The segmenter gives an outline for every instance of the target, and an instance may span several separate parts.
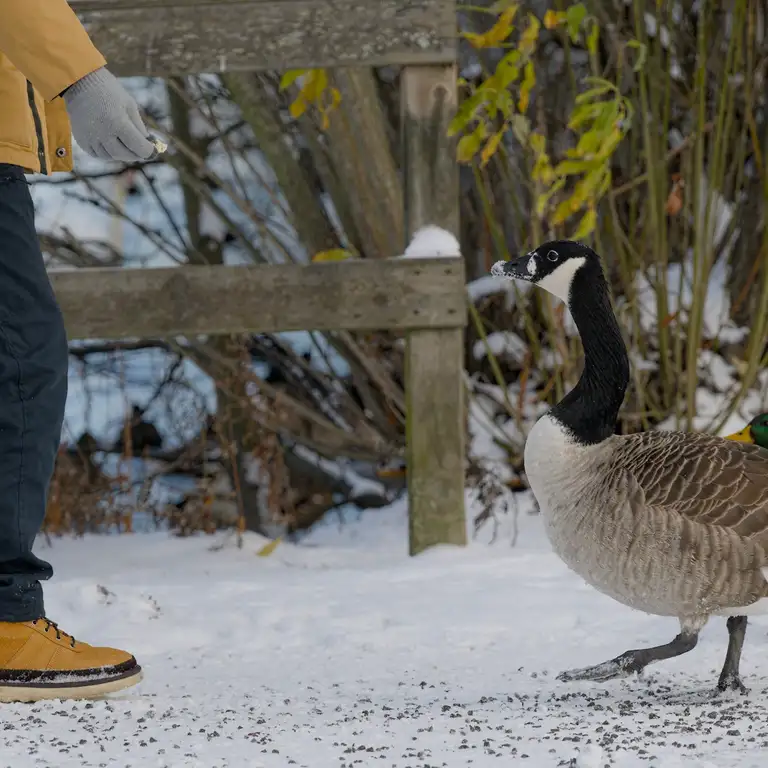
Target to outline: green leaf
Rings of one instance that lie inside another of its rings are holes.
[[[575,107],[571,114],[568,126],[571,130],[575,130],[581,127],[585,123],[589,121],[593,121],[602,110],[602,103],[597,102],[590,104],[586,104]]]
[[[526,146],[531,130],[531,126],[530,122],[526,116],[516,113],[511,116],[510,121],[513,134],[520,144]]]
[[[633,71],[638,72],[642,70],[645,64],[647,56],[647,48],[643,43],[633,38],[626,43],[626,47],[636,49],[637,51],[637,59],[633,66]]]
[[[579,3],[569,7],[565,14],[567,27],[571,39],[574,44],[577,40],[581,25],[587,15],[587,10],[583,4]]]
[[[561,201],[556,208],[554,212],[549,218],[550,224],[554,226],[563,223],[573,212],[571,205],[571,198]]]
[[[593,55],[597,54],[598,43],[599,39],[599,27],[596,21],[593,19],[590,31],[587,36],[586,42],[589,53]]]
[[[448,133],[448,137],[453,136],[465,130],[470,122],[476,118],[476,113],[480,111],[488,99],[488,92],[481,87],[473,94],[464,100],[460,106],[456,114],[449,124]]]
[[[607,84],[598,86],[578,94],[575,99],[575,104],[580,105],[594,101],[601,96],[612,90],[613,86],[609,83]]]
[[[472,133],[464,136],[458,143],[456,151],[457,162],[466,164],[470,163],[479,150],[486,133],[485,125],[480,123]]]
[[[563,177],[556,180],[548,190],[537,197],[535,206],[536,214],[540,217],[542,217],[552,198],[558,191],[564,187],[566,179]]]
[[[520,72],[521,53],[517,50],[513,50],[502,58],[497,67],[492,79],[498,89],[503,90],[518,79]]]
[[[559,176],[575,175],[590,170],[595,164],[581,160],[563,160],[554,169],[555,174]]]
[[[602,108],[596,114],[592,130],[598,134],[605,135],[611,132],[620,118],[621,106],[617,100],[600,102]]]
[[[589,159],[589,156],[596,154],[603,139],[602,135],[599,131],[591,130],[582,135],[572,156],[576,157],[580,157],[584,159]]]
[[[496,101],[496,105],[506,120],[511,120],[516,114],[514,110],[514,102],[511,94],[509,90],[503,90],[498,93]]]
[[[546,145],[546,140],[545,136],[538,132],[530,133],[529,141],[532,151],[533,149],[534,154],[538,155],[544,152]]]
[[[570,238],[572,240],[582,240],[589,236],[595,229],[597,221],[597,213],[595,207],[590,207],[580,221],[575,231]]]

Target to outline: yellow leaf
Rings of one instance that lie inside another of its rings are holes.
[[[309,73],[301,90],[307,100],[312,103],[320,104],[322,95],[328,83],[327,72],[323,69],[312,69]]]
[[[304,98],[300,95],[289,105],[289,111],[291,115],[294,119],[298,119],[307,109],[308,105]]]
[[[566,18],[566,14],[562,12],[547,10],[544,16],[543,22],[545,29],[552,30],[561,24]]]
[[[485,36],[482,34],[471,32],[466,32],[466,31],[461,34],[472,46],[479,49],[485,47]]]
[[[527,110],[529,103],[530,93],[536,81],[535,72],[532,61],[527,61],[525,68],[523,81],[521,85],[518,107],[519,111],[523,113]]]
[[[595,207],[590,207],[580,221],[575,231],[570,238],[572,240],[582,240],[589,236],[595,229],[597,221],[597,213]]]
[[[292,69],[287,71],[282,75],[279,87],[281,91],[284,90],[294,83],[298,78],[310,71],[307,69]]]
[[[333,87],[329,89],[330,95],[330,102],[328,106],[328,111],[332,111],[333,109],[337,108],[341,101],[341,93],[337,88]]]
[[[504,129],[501,129],[490,137],[490,138],[486,143],[481,153],[481,167],[484,167],[495,153],[503,137]]]
[[[259,549],[256,553],[257,556],[262,557],[266,557],[272,554],[282,540],[282,537],[278,537],[265,545]]]
[[[484,33],[480,34],[470,33],[464,33],[464,37],[476,48],[484,48],[497,47],[506,40],[513,28],[513,21],[518,9],[518,5],[516,4],[504,10],[491,28]]]
[[[337,106],[341,98],[340,93],[337,89],[329,87],[328,75],[326,69],[308,69],[306,70],[292,70],[285,74],[281,83],[281,87],[283,82],[289,84],[295,81],[299,75],[303,75],[303,81],[295,100],[291,104],[289,108],[290,114],[297,119],[313,105],[317,108],[320,114],[322,129],[327,129],[329,125],[328,113]]]
[[[524,56],[529,56],[535,49],[541,24],[533,14],[528,15],[529,22],[527,27],[520,37],[518,48]]]
[[[537,159],[531,174],[534,181],[538,181],[547,184],[551,183],[555,177],[554,172],[549,161],[547,153],[542,152]]]
[[[331,250],[322,251],[315,254],[312,258],[312,262],[326,262],[341,261],[353,258],[353,254],[345,249],[329,249]]]

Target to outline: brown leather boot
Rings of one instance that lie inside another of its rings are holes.
[[[132,655],[112,648],[94,647],[78,641],[58,628],[56,624],[45,618],[23,623],[0,622],[0,702],[30,702],[48,699],[82,699],[99,697],[137,684],[142,678],[142,670]]]

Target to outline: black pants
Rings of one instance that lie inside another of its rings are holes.
[[[0,163],[0,621],[26,621],[40,617],[44,614],[41,580],[49,579],[53,573],[50,565],[32,554],[32,546],[44,519],[48,488],[60,439],[67,391],[68,351],[64,324],[45,269],[34,225],[34,208],[22,169]]]

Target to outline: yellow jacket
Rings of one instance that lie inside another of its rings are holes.
[[[72,169],[71,130],[64,102],[60,95],[67,87],[107,63],[91,42],[85,30],[66,0],[0,0],[0,162],[18,165],[29,171],[49,174],[55,171],[68,171]]]

